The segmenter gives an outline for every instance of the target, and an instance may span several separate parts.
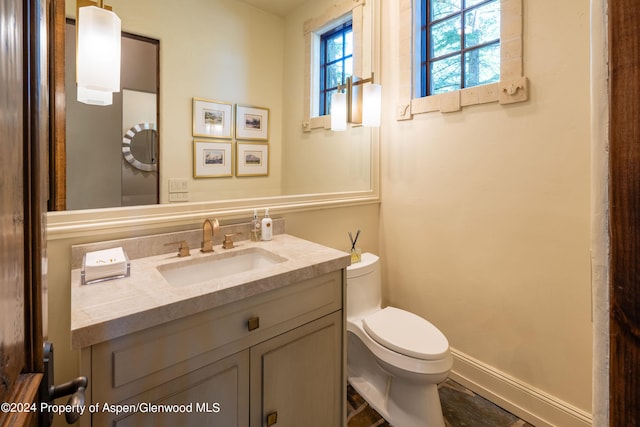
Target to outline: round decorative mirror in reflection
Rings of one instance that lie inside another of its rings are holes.
[[[137,169],[148,172],[157,170],[157,164],[158,142],[157,129],[155,123],[144,122],[146,123],[140,123],[130,128],[123,137],[122,144],[122,150],[125,160],[132,166]]]

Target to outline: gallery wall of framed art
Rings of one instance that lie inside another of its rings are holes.
[[[194,97],[193,102],[193,178],[248,177],[269,176],[269,109],[264,107],[248,106]]]

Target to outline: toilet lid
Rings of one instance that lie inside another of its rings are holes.
[[[443,358],[449,350],[449,343],[445,336],[432,324],[418,315],[393,307],[387,307],[363,319],[363,325],[365,330],[375,341],[384,346],[399,353],[412,357],[425,360],[437,360]]]

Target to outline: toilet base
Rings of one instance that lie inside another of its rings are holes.
[[[419,393],[411,394],[403,394],[402,398],[393,398],[386,396],[364,378],[360,377],[350,377],[349,382],[352,386],[369,404],[376,411],[393,426],[412,427],[445,427],[444,419],[439,398],[437,385],[423,386]],[[390,384],[390,394],[394,386]],[[395,384],[396,390],[402,387]]]
[[[373,355],[360,340],[353,333],[348,333],[348,380],[353,387],[368,403],[374,409],[392,425],[402,427],[445,427],[444,421],[437,384],[423,381],[412,381],[398,376],[390,375],[389,370],[383,369]]]

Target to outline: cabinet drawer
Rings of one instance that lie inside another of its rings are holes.
[[[215,361],[342,308],[342,271],[332,273],[248,298],[242,301],[220,307],[161,325],[133,334],[93,346],[91,352],[93,401],[118,401],[178,377]],[[249,331],[249,319],[258,319],[259,327]]]

